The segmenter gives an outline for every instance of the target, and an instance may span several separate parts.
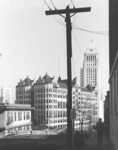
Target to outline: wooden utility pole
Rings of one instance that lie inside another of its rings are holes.
[[[67,144],[71,146],[72,146],[72,134],[73,130],[72,123],[71,115],[72,103],[72,86],[71,71],[71,63],[72,51],[72,47],[71,32],[72,28],[71,24],[71,20],[70,18],[74,15],[79,12],[86,12],[90,11],[91,8],[90,7],[82,8],[78,8],[70,9],[68,5],[66,8],[67,9],[58,10],[54,10],[46,11],[46,15],[62,15],[60,16],[65,17],[61,14],[65,14],[66,15],[65,19],[66,25],[66,29],[67,45],[67,85],[68,89],[67,104]],[[71,13],[75,13],[71,16],[70,15]]]

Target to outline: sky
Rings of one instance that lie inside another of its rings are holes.
[[[33,80],[37,80],[39,76],[44,76],[47,72],[49,76],[54,77],[56,81],[60,75],[63,79],[67,78],[67,65],[66,34],[65,19],[58,15],[50,15],[46,16],[45,11],[49,10],[44,0],[0,0],[0,53],[2,54],[0,57],[0,86],[8,87],[12,89],[12,101],[16,100],[15,99],[15,88],[18,83],[20,79],[24,79],[28,76]],[[80,69],[83,63],[83,57],[84,53],[89,46],[91,41],[92,40],[100,55],[101,81],[101,85],[104,91],[108,90],[109,66],[109,52],[108,36],[101,34],[95,34],[77,29],[80,28],[84,29],[88,31],[95,31],[101,33],[100,31],[108,32],[108,0],[73,0],[73,3],[71,0],[52,0],[57,9],[65,9],[67,5],[71,4],[69,8],[73,8],[73,4],[76,8],[85,7],[91,7],[91,12],[78,13],[71,18],[72,26],[73,26],[72,31],[72,77],[77,77],[79,84],[80,73]],[[50,0],[46,0],[47,3],[52,10],[55,10]]]

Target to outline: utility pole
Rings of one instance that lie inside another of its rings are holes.
[[[67,144],[70,146],[72,146],[72,134],[73,130],[72,123],[71,113],[72,105],[72,87],[71,70],[71,63],[72,51],[72,47],[71,32],[72,28],[71,24],[71,20],[70,18],[74,15],[79,12],[86,12],[90,11],[91,8],[90,7],[82,8],[78,8],[70,9],[68,5],[66,8],[66,9],[59,10],[55,10],[45,11],[46,15],[59,15],[65,18],[66,26],[66,30],[67,44],[67,85],[68,89],[67,104]],[[65,17],[61,14],[65,14],[67,16]],[[70,16],[71,13],[75,13],[73,14]]]

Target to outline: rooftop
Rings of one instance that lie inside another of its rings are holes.
[[[35,108],[31,107],[31,105],[15,104],[7,103],[0,103],[0,109],[9,110],[9,109],[12,110],[30,110]]]

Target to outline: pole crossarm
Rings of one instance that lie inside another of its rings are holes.
[[[63,10],[55,10],[45,11],[46,15],[53,15],[66,14],[67,12],[67,10],[65,9],[61,9]],[[91,7],[86,7],[84,8],[79,8],[69,9],[69,13],[77,13],[80,12],[78,13],[83,12],[87,12],[91,10]]]

